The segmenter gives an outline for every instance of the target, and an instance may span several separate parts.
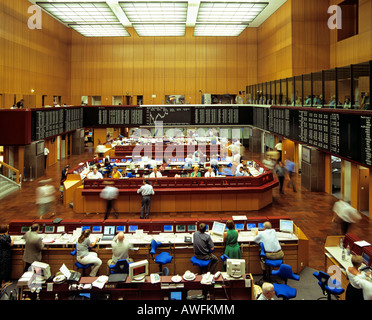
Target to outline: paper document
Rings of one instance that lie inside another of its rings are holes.
[[[354,243],[361,247],[370,246],[371,244],[364,240],[360,240],[362,241],[357,241]]]

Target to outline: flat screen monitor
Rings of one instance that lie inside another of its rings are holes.
[[[192,225],[188,225],[187,229],[189,233],[190,232],[195,232],[196,230],[196,225],[194,224]]]
[[[30,226],[22,226],[21,229],[21,233],[25,233],[29,231],[30,230]]]
[[[186,226],[184,225],[176,225],[176,232],[185,232],[186,230]]]
[[[183,159],[181,158],[177,158],[177,162],[183,162]]]
[[[258,229],[264,229],[264,223],[258,223]]]
[[[98,160],[99,163],[102,163],[104,161],[102,160]]]
[[[240,278],[245,275],[245,260],[243,259],[227,259],[226,262],[226,270],[228,275],[233,278]]]
[[[55,227],[56,226],[45,226],[45,233],[54,233]]]
[[[173,225],[164,225],[164,229],[163,227],[164,232],[173,232]]]
[[[140,281],[144,279],[148,275],[149,271],[148,260],[142,260],[140,261],[131,263],[130,265],[129,263],[129,272],[128,277],[133,281]]]
[[[85,229],[90,229],[90,226],[82,226],[82,231],[87,230]]]
[[[176,162],[176,158],[172,158],[171,161],[172,162]]]
[[[284,232],[293,233],[293,221],[291,220],[282,220],[282,219],[280,220],[279,231]]]
[[[101,233],[102,231],[102,226],[93,226],[92,228],[92,232],[95,233]]]
[[[236,223],[235,225],[235,229],[238,230],[244,230],[244,224],[242,223]]]
[[[130,225],[129,228],[129,232],[135,232],[138,228],[138,226],[136,225]]]
[[[363,252],[362,251],[362,255],[363,263],[368,266],[369,266],[371,262],[370,258],[371,258],[367,253]]]
[[[121,162],[126,162],[126,159],[121,159]]]
[[[116,232],[125,232],[125,226],[116,226]]]
[[[250,230],[257,227],[255,223],[248,223],[247,226],[247,230]]]
[[[180,291],[174,291],[170,293],[170,300],[182,300],[182,292]]]
[[[115,233],[115,226],[104,226],[104,235],[114,235]]]
[[[219,235],[222,236],[225,230],[226,225],[224,223],[216,222],[216,220],[213,224],[212,229],[213,234]]]

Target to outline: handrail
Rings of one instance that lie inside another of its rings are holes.
[[[0,164],[7,168],[8,169],[12,171],[16,174],[16,182],[19,186],[20,184],[20,174],[19,170],[9,165],[2,161],[0,161]]]

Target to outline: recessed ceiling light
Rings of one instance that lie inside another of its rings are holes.
[[[135,30],[139,36],[164,36],[162,37],[171,36],[184,36],[186,27],[185,24],[133,24],[133,26]]]
[[[72,28],[81,34],[87,37],[126,37],[130,36],[130,35],[123,25],[119,24],[109,24],[105,25],[105,24],[101,25],[97,24],[92,25],[86,24],[88,25],[70,25],[71,29]]]
[[[239,36],[247,27],[247,25],[239,24],[196,24],[195,28],[194,29],[194,36],[212,36],[216,37],[221,36]]]

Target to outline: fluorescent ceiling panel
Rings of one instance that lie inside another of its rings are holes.
[[[133,24],[133,26],[135,30],[139,36],[184,36],[185,34],[186,25],[184,24]]]
[[[132,23],[186,23],[187,17],[188,2],[119,2],[119,3],[122,8],[128,19]]]
[[[247,25],[239,24],[196,24],[195,28],[194,29],[194,36],[211,36],[215,37],[222,36],[227,36],[231,37],[234,36],[238,36],[246,29]]]
[[[130,35],[122,24],[113,24],[103,25],[95,24],[91,25],[87,24],[88,25],[70,25],[71,29],[72,28],[81,34],[87,37],[126,37],[130,36]]]
[[[39,6],[64,23],[68,24],[97,23],[104,23],[119,22],[119,20],[106,3],[107,2],[96,2],[92,3],[78,2],[36,2]]]
[[[249,23],[253,22],[258,15],[267,7],[268,3],[260,2],[202,2],[201,1],[196,23]]]

